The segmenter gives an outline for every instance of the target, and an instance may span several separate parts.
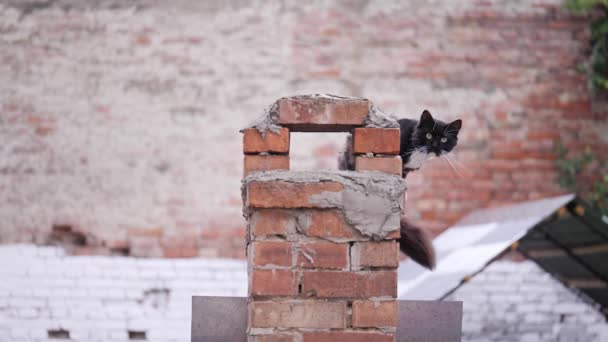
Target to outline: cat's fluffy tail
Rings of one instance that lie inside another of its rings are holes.
[[[400,247],[401,251],[418,263],[431,270],[435,268],[436,262],[435,250],[432,244],[432,240],[427,232],[421,228],[411,224],[402,216],[400,223],[400,231],[401,235],[400,240]]]

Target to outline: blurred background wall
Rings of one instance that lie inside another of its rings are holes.
[[[241,216],[240,180],[242,175],[241,135],[237,131],[262,113],[279,96],[322,92],[368,98],[396,117],[416,118],[426,107],[440,119],[464,119],[459,145],[454,154],[460,176],[443,160],[432,160],[419,172],[409,176],[408,216],[437,233],[475,208],[562,194],[553,150],[560,142],[574,155],[588,149],[605,161],[608,142],[606,111],[593,110],[586,77],[577,68],[589,55],[589,17],[566,12],[560,0],[340,1],[67,1],[0,1],[0,243],[57,241],[69,245],[74,253],[178,257],[244,257],[244,221]],[[293,134],[293,169],[336,168],[335,161],[343,146],[344,134],[322,135]],[[596,162],[580,180],[587,185],[598,174]]]

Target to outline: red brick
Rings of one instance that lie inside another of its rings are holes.
[[[296,286],[294,280],[293,271],[287,270],[278,270],[275,269],[271,270],[251,270],[251,282],[250,295],[257,296],[288,296],[295,295],[295,290]]]
[[[143,45],[150,45],[151,41],[150,37],[148,35],[144,34],[140,34],[136,36],[135,39],[136,44]]]
[[[527,157],[528,157],[528,153],[525,152],[521,150],[494,150],[491,155],[492,158],[498,159],[519,160],[523,159]]]
[[[298,253],[297,266],[305,268],[319,268],[344,269],[348,266],[348,252],[349,246],[346,242],[341,244],[330,242],[307,242],[299,244],[298,248]]]
[[[283,266],[287,267],[292,266],[292,246],[290,242],[276,241],[256,241],[252,243],[253,245],[253,266],[268,266],[272,265],[277,266]]]
[[[397,302],[393,300],[391,301],[354,301],[352,307],[352,327],[397,327]]]
[[[386,240],[390,240],[399,239],[400,237],[400,230],[398,229],[388,234],[385,238]]]
[[[354,244],[351,250],[351,264],[353,269],[356,270],[367,267],[398,267],[399,257],[399,246],[398,242],[390,241],[386,241],[384,242],[358,242]]]
[[[357,272],[325,271],[314,271],[304,272],[302,280],[302,293],[306,296],[321,298],[364,298],[385,296],[396,297],[397,293],[397,272],[396,271],[379,271]]]
[[[307,73],[307,78],[317,79],[330,78],[338,78],[340,75],[340,70],[338,69],[326,69],[328,70],[312,71]]]
[[[88,246],[84,245],[86,246],[77,246],[73,247],[69,254],[79,256],[84,255],[108,256],[112,255],[111,254],[111,251],[107,248],[103,246]]]
[[[345,331],[333,331],[331,332],[314,332],[304,333],[303,338],[303,342],[337,342],[341,341],[356,342],[395,342],[394,334],[387,333],[371,332],[357,331],[359,332],[351,331],[353,332]]]
[[[312,301],[309,300],[305,301],[273,302],[250,302],[250,311],[251,327],[256,328],[310,328],[329,329],[334,328],[343,329],[346,325],[347,308],[345,302],[334,302]]]
[[[357,128],[354,130],[353,141],[353,149],[356,154],[376,153],[383,154],[392,154],[397,155],[400,151],[400,130],[397,128],[392,129],[372,128]]]
[[[290,160],[289,156],[277,155],[244,155],[244,177],[255,171],[280,170],[289,170],[290,166]]]
[[[346,131],[354,126],[362,126],[368,114],[369,108],[369,101],[362,99],[338,99],[306,98],[285,98],[279,100],[279,123],[291,128],[294,131]]]
[[[198,234],[184,234],[182,235],[165,236],[160,239],[160,244],[163,250],[163,256],[168,258],[172,258],[193,257],[198,256],[200,245],[199,241]]]
[[[129,246],[129,255],[137,257],[163,257],[163,251],[160,245],[159,239],[155,237],[145,236],[129,236],[128,240]]]
[[[335,182],[301,183],[296,183],[280,181],[274,182],[250,182],[247,186],[247,206],[253,208],[315,208],[319,205],[310,201],[310,197],[325,192],[339,192],[343,190],[343,185],[339,183]]]
[[[551,131],[547,130],[529,130],[528,134],[527,135],[527,139],[532,140],[556,140],[560,138],[560,133],[556,130]]]
[[[259,335],[255,336],[254,341],[257,342],[295,342],[294,337],[293,335],[283,334],[272,334],[270,335]]]
[[[284,211],[272,209],[264,209],[262,210],[258,210],[253,213],[249,221],[251,232],[254,236],[283,235],[287,234],[290,225],[294,223],[292,218]]]
[[[39,135],[44,136],[48,135],[53,132],[56,131],[56,128],[52,126],[40,126],[36,128],[35,133]]]
[[[402,164],[401,157],[367,157],[357,156],[355,160],[355,171],[378,171],[397,175],[402,177]]]
[[[122,250],[127,250],[128,252],[129,247],[129,243],[127,239],[124,239],[120,237],[117,236],[115,237],[104,240],[103,245],[111,250],[121,251]]]
[[[243,150],[245,154],[266,152],[283,153],[289,153],[290,136],[290,132],[288,128],[281,128],[279,132],[277,133],[267,130],[264,137],[256,128],[244,129],[243,142]]]
[[[316,210],[311,212],[311,218],[310,223],[306,232],[306,235],[311,237],[330,238],[351,238],[355,237],[355,231],[345,222],[343,212],[336,210]]]
[[[486,164],[488,168],[495,172],[498,171],[503,171],[509,173],[520,168],[520,167],[519,163],[515,163],[511,161],[505,160],[489,160]]]
[[[163,229],[159,227],[154,227],[152,228],[132,228],[128,229],[127,234],[130,236],[145,236],[156,237],[160,238],[163,234]]]
[[[164,246],[163,249],[163,256],[166,258],[190,258],[195,257],[199,255],[199,248],[190,246]]]

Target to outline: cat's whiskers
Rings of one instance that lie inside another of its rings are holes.
[[[468,169],[462,162],[457,159],[453,158],[449,153],[445,153],[443,154],[448,162],[453,162],[453,166],[459,168],[461,172],[465,173],[466,178],[471,178],[472,176],[471,172]]]
[[[471,173],[457,160],[452,158],[449,154],[444,152],[441,155],[448,163],[453,170],[459,177],[464,178],[470,179],[471,177]],[[460,163],[461,165],[457,164]]]
[[[441,154],[440,156],[444,158],[443,159],[447,161],[449,165],[452,169],[459,177],[464,178],[462,174],[456,169],[450,160],[450,159],[447,158],[445,154]]]
[[[408,150],[401,154],[399,155],[402,156],[402,157],[415,152],[419,152],[423,151],[424,147],[415,147]]]
[[[460,170],[467,171],[468,173],[468,168],[459,160],[454,158],[451,154],[447,153],[446,152],[446,157],[448,158],[455,163],[455,165],[460,167],[462,169]]]

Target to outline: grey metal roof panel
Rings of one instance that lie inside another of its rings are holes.
[[[431,272],[409,261],[402,262],[399,274],[399,298],[436,300],[444,297],[456,289],[472,276],[479,272],[509,248],[516,248],[579,295],[596,303],[608,317],[608,218],[601,215],[572,194],[535,201],[532,201],[504,207],[479,210],[472,213],[439,236],[434,241],[438,256],[437,270]]]
[[[566,195],[502,207],[477,210],[468,215],[455,225],[437,237],[433,242],[438,256],[437,267],[435,271],[429,271],[408,260],[400,263],[399,282],[399,298],[408,299],[439,299],[460,286],[466,277],[474,275],[526,234],[533,227],[548,217],[554,212],[574,199],[574,195]]]
[[[517,204],[492,208],[477,210],[466,216],[457,223],[456,226],[478,224],[492,222],[502,222],[521,219],[530,217],[547,216],[575,198],[574,193],[562,196],[554,197],[531,201],[528,201]]]

